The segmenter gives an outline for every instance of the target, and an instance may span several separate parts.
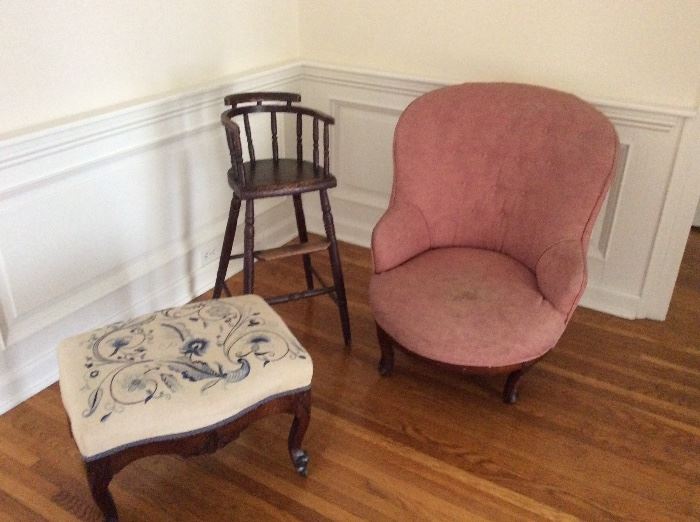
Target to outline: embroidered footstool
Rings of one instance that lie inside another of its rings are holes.
[[[107,520],[117,520],[117,511],[107,487],[114,474],[136,459],[155,454],[178,454],[186,456],[212,452],[234,439],[250,422],[271,414],[286,412],[294,415],[288,439],[289,454],[297,472],[306,477],[308,458],[301,445],[310,416],[310,390],[313,367],[311,359],[278,315],[257,295],[245,296],[194,303],[145,315],[132,320],[116,323],[63,341],[58,348],[61,396],[68,415],[72,433],[84,460],[92,495]]]

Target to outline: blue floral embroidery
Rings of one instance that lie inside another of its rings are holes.
[[[201,383],[201,394],[221,382],[225,385],[242,381],[251,373],[251,365],[247,358],[251,355],[265,365],[286,358],[306,358],[304,350],[295,342],[273,331],[263,330],[266,320],[253,310],[243,313],[233,304],[220,301],[216,303],[195,303],[184,307],[168,309],[132,321],[117,323],[90,338],[84,366],[86,385],[90,390],[83,416],[88,417],[101,409],[100,422],[106,422],[115,413],[129,406],[147,403],[154,399],[167,398],[193,383]],[[180,347],[169,357],[158,352],[164,345],[152,343],[155,331],[172,331]],[[200,325],[212,334],[209,338],[193,337],[183,320]],[[237,365],[230,368],[222,358],[222,363],[209,356],[206,362],[200,358],[209,352],[213,345],[221,348],[220,356]]]
[[[173,371],[178,372],[185,379],[192,382],[207,380],[200,390],[203,392],[222,381],[229,383],[237,382],[247,377],[250,371],[250,365],[246,359],[239,359],[240,367],[232,371],[224,371],[223,367],[218,363],[216,369],[212,368],[208,363],[201,361],[194,361],[187,363],[173,362],[169,363],[168,368]]]
[[[147,384],[140,376],[135,376],[130,379],[125,385],[130,393],[137,390],[142,390],[146,388]]]
[[[194,356],[199,356],[203,355],[206,351],[209,341],[206,339],[197,338],[189,341],[181,348],[181,352],[190,359]]]
[[[111,356],[115,355],[119,350],[125,346],[128,346],[130,340],[123,338],[120,337],[112,341],[111,345],[114,349],[114,351],[109,355]]]

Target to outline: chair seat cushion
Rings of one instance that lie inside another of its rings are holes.
[[[58,347],[61,396],[69,417],[74,438],[83,457],[88,461],[141,443],[189,435],[229,422],[271,399],[309,389],[313,370],[311,358],[291,333],[280,317],[258,296],[249,295],[196,303],[151,313],[132,320],[120,322],[67,339]]]
[[[430,359],[450,364],[483,368],[514,365],[538,358],[555,345],[565,328],[565,316],[554,308],[540,293],[534,274],[525,266],[508,256],[492,251],[470,248],[444,248],[429,250],[388,271],[373,275],[370,286],[370,301],[377,323],[404,348]]]

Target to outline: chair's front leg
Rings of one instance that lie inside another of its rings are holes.
[[[388,376],[392,373],[394,365],[394,352],[393,341],[389,335],[377,324],[376,325],[377,337],[381,352],[381,356],[378,369],[381,376]]]
[[[86,470],[90,489],[94,500],[104,515],[104,520],[108,522],[114,522],[118,521],[118,515],[115,503],[108,489],[109,484],[113,477],[111,467],[110,456],[105,458],[85,463]]]
[[[293,197],[298,234],[300,243],[308,243],[308,236],[301,194],[295,194]],[[311,258],[309,254],[305,254],[302,256],[307,288],[308,289],[314,289],[314,284],[313,275],[311,262]]]
[[[246,199],[245,217],[244,240],[244,294],[252,294],[254,287],[254,200]]]
[[[229,263],[236,230],[238,217],[241,204],[241,199],[234,195],[231,202],[230,211],[225,231],[215,285],[212,298],[216,299],[220,298],[221,294],[224,289],[228,292],[225,282],[226,274]]]
[[[343,276],[331,208],[328,196],[326,190],[320,190],[320,199],[326,236],[330,243],[329,250],[330,259],[334,282],[335,293],[336,295],[345,347],[351,346],[351,333],[347,302]]]
[[[518,395],[518,389],[522,376],[531,368],[534,363],[528,363],[528,364],[508,374],[503,391],[503,401],[507,404],[513,404],[517,401]]]

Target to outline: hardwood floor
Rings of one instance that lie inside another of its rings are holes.
[[[519,402],[509,407],[499,400],[503,377],[468,377],[444,372],[397,352],[394,375],[381,379],[376,369],[379,351],[367,298],[370,260],[368,250],[341,243],[354,340],[351,352],[343,348],[337,309],[328,297],[280,305],[276,308],[313,356],[315,367],[311,424],[304,444],[311,457],[308,479],[296,475],[286,455],[287,416],[265,419],[247,430],[238,440],[213,455],[184,460],[173,457],[153,457],[131,464],[116,477],[111,487],[123,520],[320,520],[387,519],[472,520],[575,519],[700,520],[700,231],[692,232],[667,322],[628,321],[580,308],[556,349],[524,377]],[[90,497],[80,458],[69,433],[56,384],[0,417],[0,520],[99,520],[99,514]],[[300,258],[257,264],[256,291],[270,296],[304,286]],[[326,256],[314,255],[315,264],[328,273]],[[238,291],[241,282],[238,275],[231,284]]]

